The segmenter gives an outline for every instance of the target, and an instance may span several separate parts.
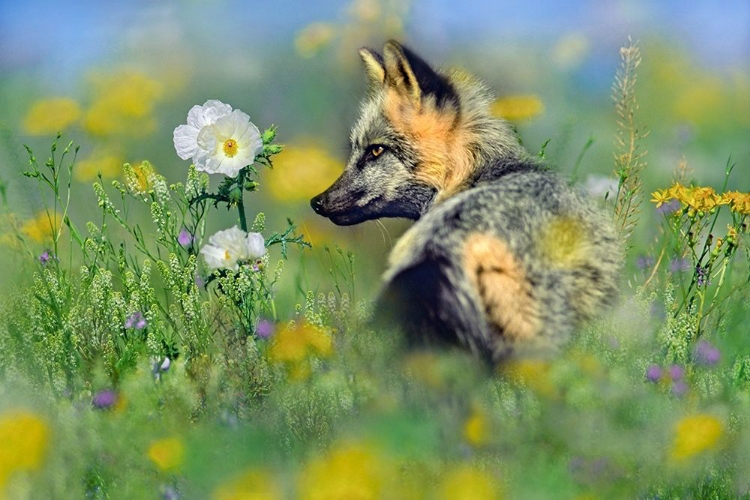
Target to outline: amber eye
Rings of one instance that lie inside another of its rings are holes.
[[[385,149],[382,145],[371,145],[369,149],[373,157],[377,157],[383,153]]]

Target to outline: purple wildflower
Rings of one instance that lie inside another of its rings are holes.
[[[179,244],[185,247],[189,246],[193,241],[194,237],[187,229],[183,227],[180,232],[177,238]]]
[[[273,334],[275,327],[273,323],[267,320],[260,320],[256,327],[256,333],[258,337],[265,339],[269,338]]]
[[[137,311],[132,314],[126,319],[125,324],[125,328],[134,328],[140,330],[147,326],[147,321],[143,316],[141,312]]]
[[[645,255],[641,255],[636,259],[636,264],[639,269],[644,270],[649,268],[653,266],[655,262],[653,257]]]
[[[38,258],[39,262],[43,265],[45,265],[53,258],[48,250],[45,250]]]
[[[681,206],[681,202],[677,199],[673,199],[669,201],[656,208],[657,213],[665,215],[670,215],[680,210]]]
[[[670,260],[670,272],[682,272],[690,270],[692,266],[690,262],[687,258],[678,258]]]
[[[652,365],[647,368],[646,373],[646,378],[651,382],[657,382],[662,376],[663,372],[662,368],[657,365]]]
[[[710,366],[716,365],[719,361],[721,356],[719,349],[707,341],[701,340],[697,345],[694,353],[696,362],[703,365]]]
[[[115,405],[117,401],[118,397],[115,391],[108,389],[107,390],[103,390],[95,394],[92,401],[93,406],[99,409],[108,409]]]
[[[678,365],[672,365],[669,369],[669,375],[671,379],[672,380],[676,382],[682,380],[685,371],[683,367]]]
[[[164,500],[179,500],[180,496],[179,491],[174,487],[170,485],[166,485],[161,487],[161,498]]]
[[[202,288],[205,286],[205,282],[203,278],[197,273],[196,273],[194,277],[195,283],[198,288]]]
[[[701,287],[710,284],[707,274],[707,268],[702,267],[699,265],[695,267],[696,277],[696,283],[698,287]]]
[[[687,392],[688,388],[687,384],[684,381],[681,380],[674,382],[672,386],[672,393],[676,396],[682,396]]]

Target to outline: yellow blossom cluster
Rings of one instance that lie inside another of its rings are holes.
[[[81,116],[81,109],[79,105],[75,100],[68,98],[48,98],[36,101],[31,107],[27,113],[23,121],[23,128],[25,132],[31,135],[53,135],[64,130],[79,120]]]
[[[58,212],[56,213],[49,213],[46,211],[40,211],[35,216],[24,223],[20,228],[21,233],[36,243],[48,243],[52,241],[55,231],[60,231],[62,223],[62,214]]]
[[[184,461],[185,452],[185,448],[181,439],[175,436],[161,439],[155,441],[149,446],[147,454],[151,461],[162,471],[170,471],[178,469]]]
[[[712,187],[692,186],[685,186],[676,181],[670,188],[653,192],[651,201],[656,203],[657,208],[672,200],[678,200],[682,206],[688,208],[688,215],[692,216],[699,212],[708,212],[721,205],[731,205],[731,210],[742,215],[750,215],[750,193],[743,193],[736,191],[731,191],[719,194]]]
[[[25,410],[14,410],[0,415],[0,498],[4,498],[5,487],[12,474],[18,471],[30,471],[39,469],[45,456],[49,440],[49,429],[44,420],[32,412]]]
[[[331,356],[333,352],[333,344],[330,332],[306,322],[290,323],[274,336],[268,351],[268,358],[272,363],[284,365],[288,368],[291,378],[299,380],[306,379],[310,374],[310,357],[316,357],[323,358]]]
[[[686,417],[678,421],[675,426],[671,454],[672,459],[677,462],[681,462],[713,449],[717,448],[720,440],[724,433],[724,427],[721,421],[717,417],[707,414],[698,414]]]

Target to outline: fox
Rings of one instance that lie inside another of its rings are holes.
[[[343,227],[381,218],[406,218],[414,221],[392,248],[375,308],[377,321],[397,326],[414,345],[459,344],[495,366],[510,357],[538,355],[559,351],[578,326],[600,314],[617,296],[622,247],[612,221],[600,207],[537,157],[526,151],[510,123],[490,113],[494,95],[483,82],[462,70],[436,69],[410,49],[391,39],[381,53],[365,47],[359,50],[369,88],[349,137],[351,153],[342,174],[323,192],[309,201],[314,212]]]

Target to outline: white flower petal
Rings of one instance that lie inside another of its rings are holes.
[[[217,100],[208,100],[203,106],[202,112],[207,124],[213,124],[220,118],[232,113],[232,107],[229,105]]]
[[[262,257],[266,252],[265,241],[263,237],[260,233],[254,232],[248,234],[246,239],[246,243],[247,249],[249,255],[248,258],[252,259],[256,259]]]
[[[197,138],[199,130],[189,125],[181,125],[176,127],[173,133],[173,140],[176,152],[181,159],[186,160],[192,158],[198,149]]]

